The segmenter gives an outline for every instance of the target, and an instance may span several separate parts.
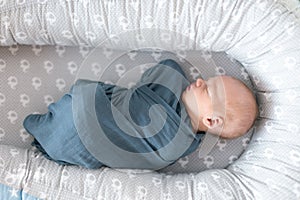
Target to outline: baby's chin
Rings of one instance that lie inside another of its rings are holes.
[[[195,113],[198,109],[197,101],[196,100],[194,95],[190,92],[184,91],[181,96],[181,99],[186,109],[190,111],[191,112]]]
[[[181,93],[181,98],[182,102],[186,105],[187,101],[187,94],[185,90],[184,90],[182,94]]]

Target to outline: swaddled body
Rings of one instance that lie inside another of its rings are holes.
[[[129,89],[96,81],[79,80],[74,84],[69,93],[64,95],[58,102],[48,105],[49,112],[43,115],[29,115],[24,121],[24,128],[35,137],[34,145],[43,152],[45,156],[61,164],[74,164],[90,168],[98,168],[104,165],[110,167],[127,168],[159,169],[171,164],[181,157],[193,152],[198,146],[204,133],[194,134],[190,119],[180,98],[183,91],[190,83],[179,65],[171,60],[164,60],[157,65],[147,70],[137,84]]]

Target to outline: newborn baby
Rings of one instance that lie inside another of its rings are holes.
[[[197,149],[205,132],[218,135],[224,138],[234,138],[245,134],[252,125],[257,115],[257,107],[255,99],[250,90],[240,81],[228,76],[219,76],[211,78],[206,81],[199,79],[192,83],[188,81],[183,71],[175,61],[168,59],[151,68],[144,72],[139,82],[129,89],[100,82],[84,80],[77,80],[68,93],[63,96],[58,102],[50,104],[48,108],[48,113],[42,115],[38,114],[26,116],[24,123],[25,130],[36,138],[33,143],[46,157],[60,164],[73,164],[91,168],[97,168],[104,166],[119,168],[133,168],[152,169],[156,170],[167,166],[173,163],[178,159],[191,153]]]

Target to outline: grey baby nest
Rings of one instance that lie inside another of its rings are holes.
[[[96,1],[40,0],[27,1],[14,0],[0,2],[0,101],[0,183],[1,199],[12,197],[33,199],[220,199],[300,199],[300,81],[300,14],[298,1],[268,0],[264,1],[196,0],[182,1],[178,0],[166,1],[127,0],[123,1],[107,0]],[[46,112],[47,105],[61,97],[76,79],[81,78],[99,79],[128,86],[135,82],[143,70],[166,58],[172,58],[182,64],[191,80],[200,75],[205,78],[214,75],[225,74],[235,76],[243,81],[255,92],[259,106],[259,117],[254,126],[245,136],[234,140],[219,140],[207,155],[201,156],[201,151],[210,146],[201,146],[194,153],[159,171],[103,168],[96,170],[90,170],[74,166],[60,166],[46,159],[37,151],[29,146],[32,140],[22,127],[22,121],[27,114],[34,112]]]

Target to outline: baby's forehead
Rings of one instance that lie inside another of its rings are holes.
[[[236,98],[238,96],[237,95],[242,98],[243,98],[247,97],[248,91],[247,87],[239,80],[228,76],[217,76],[209,78],[206,82],[209,92],[210,96],[215,99],[217,98],[220,101],[231,101],[232,98]]]
[[[220,76],[213,76],[215,77],[211,77],[207,78],[206,82],[222,82],[222,77]]]
[[[219,85],[221,84],[223,88],[228,88],[241,89],[245,89],[247,88],[243,87],[244,84],[239,80],[233,77],[229,76],[224,76],[224,75],[222,76],[217,76],[209,78],[206,82],[208,85],[215,84]]]
[[[208,87],[209,88],[212,90],[218,86],[219,87],[223,87],[224,89],[224,83],[221,77],[220,76],[216,76],[214,77],[209,78],[205,81],[206,83],[206,84]]]

